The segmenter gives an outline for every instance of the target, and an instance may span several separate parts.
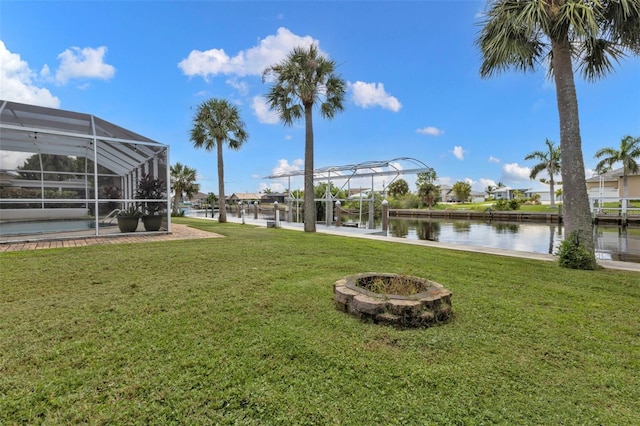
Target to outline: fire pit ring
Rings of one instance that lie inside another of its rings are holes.
[[[405,328],[426,327],[447,321],[452,316],[451,298],[453,294],[439,283],[421,278],[396,274],[378,273],[363,273],[342,278],[334,283],[334,296],[336,308],[341,311],[348,313],[365,321]],[[409,287],[412,294],[392,294],[387,292],[396,290],[401,287]]]

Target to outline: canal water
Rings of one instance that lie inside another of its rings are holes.
[[[416,239],[483,247],[498,248],[519,251],[555,254],[564,237],[563,226],[558,224],[518,223],[472,221],[458,220],[417,219],[392,218],[389,222],[389,228],[388,235],[401,238]],[[640,229],[624,227],[610,227],[599,226],[595,228],[596,255],[599,259],[623,261],[640,263]]]
[[[428,218],[390,218],[387,235],[402,238],[426,240],[447,243],[538,253],[555,254],[564,237],[563,225],[519,222],[447,220]],[[604,260],[611,260],[640,263],[640,228],[634,228],[611,226],[597,226],[594,232],[596,247],[596,258]],[[358,218],[353,216],[343,216],[343,223],[358,223]],[[204,217],[204,211],[192,211],[189,216]],[[375,222],[375,227],[381,231],[381,223],[379,217]],[[359,225],[366,226],[366,222]],[[235,214],[231,211],[228,215]]]

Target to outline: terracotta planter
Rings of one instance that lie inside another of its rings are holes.
[[[139,221],[138,217],[122,216],[117,218],[118,226],[121,232],[126,233],[135,232],[138,226]]]
[[[146,231],[158,231],[161,227],[163,216],[158,215],[155,215],[151,216],[144,216],[142,220],[143,220],[144,227]]]

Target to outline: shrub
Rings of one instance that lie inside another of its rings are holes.
[[[559,265],[562,267],[571,269],[594,270],[598,267],[593,253],[592,253],[583,246],[579,244],[579,234],[574,230],[559,246],[557,254],[559,258]]]
[[[416,209],[420,207],[421,201],[419,197],[415,194],[411,193],[408,193],[403,195],[395,197],[390,197],[388,201],[389,201],[389,207],[393,209]]]
[[[503,199],[499,199],[494,202],[493,206],[496,210],[500,211],[504,211],[519,210],[522,203],[522,199],[513,199],[509,200]]]

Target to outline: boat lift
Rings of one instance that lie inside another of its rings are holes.
[[[364,199],[360,196],[360,217],[362,217],[362,201],[368,202],[368,213],[367,229],[374,229],[374,199],[373,195],[374,181],[375,177],[391,176],[391,180],[383,186],[383,195],[388,185],[403,175],[431,172],[434,170],[421,161],[410,157],[401,157],[383,161],[369,161],[357,164],[324,167],[314,170],[314,181],[327,181],[327,189],[324,198],[315,198],[315,201],[326,202],[325,221],[327,226],[331,226],[333,215],[333,205],[338,199],[333,197],[330,190],[332,181],[345,181],[339,189],[344,190],[345,186],[350,193],[352,179],[371,178],[371,190],[369,198]],[[300,199],[291,195],[291,177],[304,176],[304,169],[291,172],[268,176],[263,178],[271,180],[288,178],[288,195],[285,199],[287,206],[287,213],[286,218],[287,222],[293,222],[292,215],[294,201],[299,205]]]

